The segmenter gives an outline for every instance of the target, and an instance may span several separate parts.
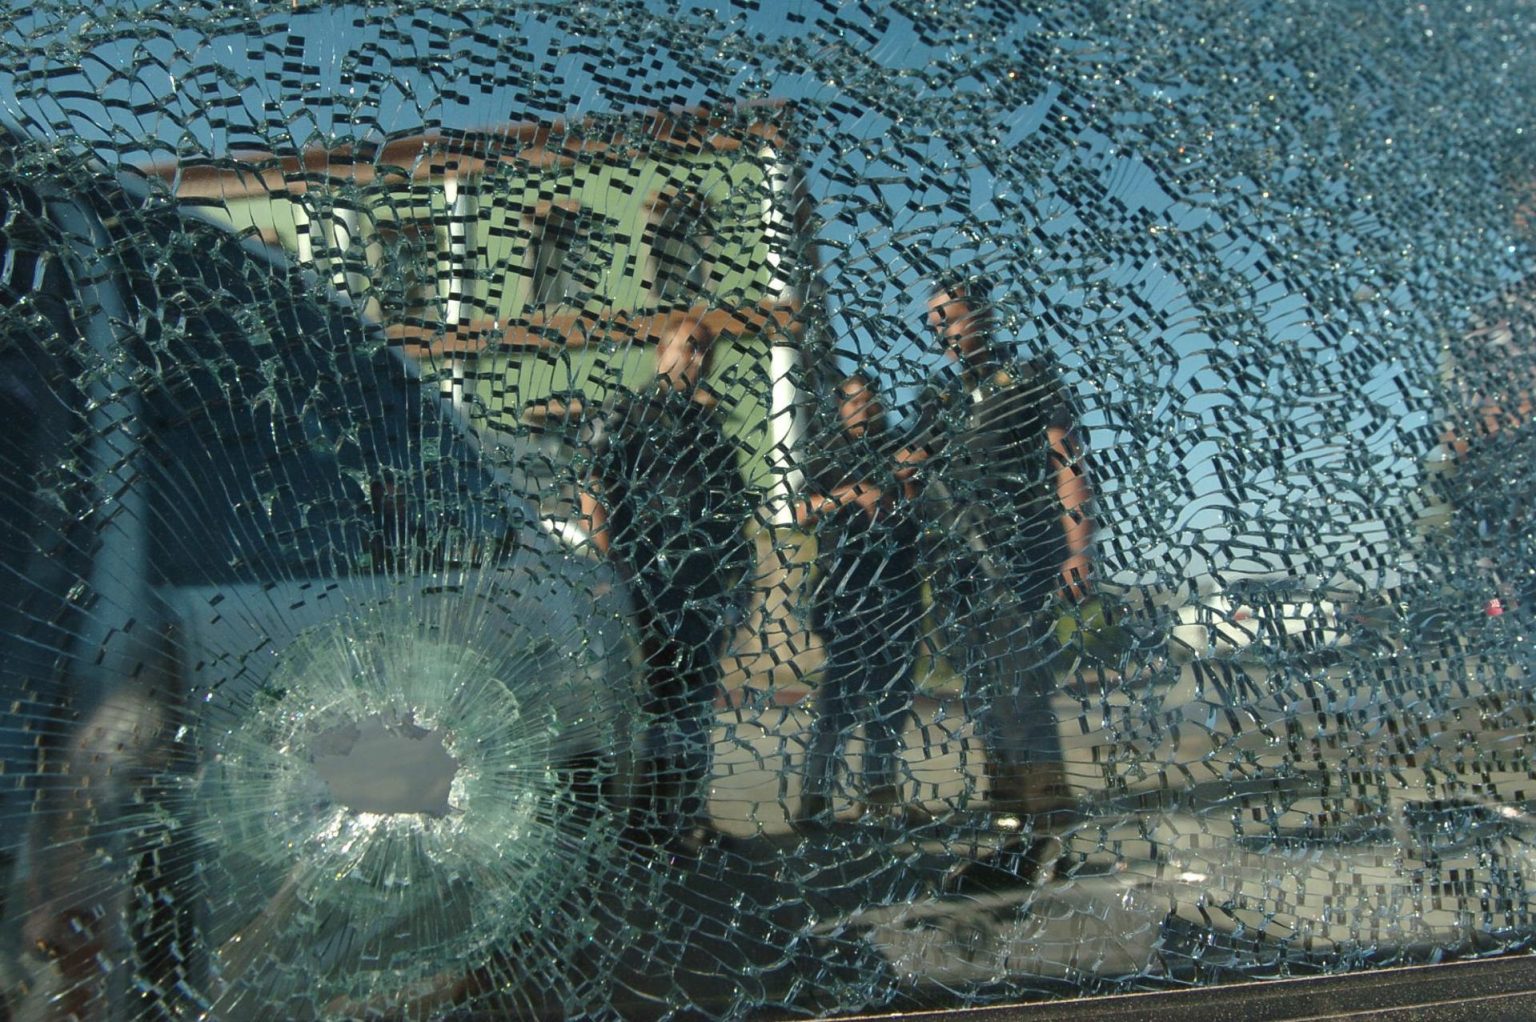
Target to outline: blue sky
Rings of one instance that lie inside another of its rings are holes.
[[[433,127],[465,128],[617,110],[764,98],[799,100],[809,112],[804,161],[822,225],[828,335],[847,364],[870,358],[891,369],[899,407],[936,363],[920,321],[927,257],[1001,273],[1004,332],[1060,359],[1106,466],[1105,498],[1159,526],[1176,546],[1256,516],[1301,521],[1335,500],[1311,475],[1348,481],[1363,450],[1378,502],[1412,490],[1425,416],[1416,397],[1435,381],[1433,325],[1444,310],[1424,311],[1420,282],[1509,247],[1476,223],[1402,213],[1415,180],[1410,143],[1447,124],[1476,140],[1478,124],[1409,102],[1454,92],[1457,68],[1413,78],[1418,52],[1385,51],[1379,75],[1324,88],[1305,81],[1306,52],[1276,57],[1253,28],[1280,25],[1300,39],[1287,2],[1208,5],[1190,16],[1237,41],[1224,89],[1263,104],[1263,84],[1241,78],[1270,74],[1293,120],[1261,120],[1195,77],[1223,81],[1196,23],[1142,36],[1104,21],[1104,39],[1012,13],[1017,5],[909,0],[824,6],[810,1],[630,2],[492,4],[495,16],[456,6],[416,11],[391,5],[263,4],[241,10],[162,3],[34,6],[0,32],[11,52],[0,114],[45,135],[71,134],[131,163],[228,150],[246,144],[309,146]],[[1270,480],[1245,460],[1241,444],[1274,435],[1290,447]],[[1340,21],[1339,60],[1370,48],[1377,26]],[[1228,499],[1223,460],[1275,506]],[[1489,95],[1517,95],[1519,82],[1504,82],[1487,48]],[[1477,154],[1449,151],[1463,177],[1487,171]],[[1178,463],[1184,476],[1149,494],[1148,479]],[[1323,8],[1368,20],[1376,10],[1337,3]],[[1418,47],[1419,26],[1383,22]],[[1295,257],[1333,260],[1326,275]],[[1187,45],[1192,65],[1172,64]]]

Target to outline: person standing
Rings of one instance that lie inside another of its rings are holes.
[[[750,555],[743,529],[752,506],[738,463],[736,445],[722,432],[716,399],[703,384],[713,339],[697,322],[686,321],[671,328],[658,342],[655,384],[646,392],[617,402],[595,421],[584,443],[590,461],[577,501],[596,550],[612,559],[632,583],[648,679],[647,715],[651,723],[641,781],[638,827],[654,840],[690,842],[709,832],[707,795],[714,703],[721,676],[720,653],[732,621],[733,597],[749,565]]]
[[[1046,866],[1054,834],[1070,816],[1074,804],[1051,700],[1056,686],[1054,664],[1059,647],[1052,634],[1061,604],[1085,601],[1091,590],[1091,497],[1083,453],[1074,436],[1072,415],[1049,364],[1043,359],[1020,359],[996,345],[988,303],[991,284],[983,278],[950,277],[937,282],[928,301],[928,321],[952,369],[929,385],[918,401],[919,421],[915,436],[898,456],[909,484],[921,477],[928,502],[939,510],[931,572],[937,621],[948,658],[959,673],[988,757],[989,809],[1004,838],[1003,851],[1027,850],[1025,869]]]
[[[921,812],[914,807],[902,808],[900,738],[915,696],[912,673],[922,619],[921,581],[916,562],[918,527],[909,501],[894,477],[895,465],[875,382],[857,373],[841,382],[836,390],[840,432],[810,463],[810,474],[819,492],[796,506],[797,523],[816,531],[819,579],[812,601],[812,628],[823,638],[826,654],[796,820],[803,825],[816,822],[827,814],[849,736],[862,724],[865,734],[862,779],[855,791],[861,810],[910,818]]]
[[[1536,299],[1530,278],[1505,287],[1476,311],[1471,328],[1447,347],[1446,383],[1454,400],[1430,466],[1434,488],[1455,511],[1432,541],[1457,561],[1471,554],[1476,562],[1468,576],[1480,579],[1484,588],[1478,603],[1484,616],[1495,618],[1514,612],[1514,619],[1529,623],[1536,614],[1536,529],[1525,509],[1531,502],[1529,475],[1512,470],[1536,458]]]

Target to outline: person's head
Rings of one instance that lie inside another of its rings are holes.
[[[855,372],[839,383],[836,389],[839,417],[846,432],[853,437],[879,433],[883,422],[883,412],[876,383],[865,373]]]
[[[664,383],[679,391],[692,392],[698,386],[707,370],[714,337],[707,327],[696,320],[686,319],[668,328],[658,341],[656,351],[656,376],[658,383]]]
[[[973,363],[987,358],[991,339],[992,325],[990,311],[990,283],[981,276],[947,275],[936,279],[928,300],[928,324],[943,345],[946,358]]]

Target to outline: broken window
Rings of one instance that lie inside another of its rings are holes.
[[[612,221],[588,210],[551,206],[533,221],[530,303],[534,308],[556,310],[562,307],[580,307],[587,298],[603,295],[607,263],[613,252]]]
[[[108,3],[23,12],[0,32],[0,946],[0,1016],[101,1018],[798,1018],[1055,1000],[1091,1016],[1107,994],[1180,990],[1218,997],[1275,978],[1358,975],[1528,949],[1533,923],[1533,442],[1532,15],[1523,5],[917,3],[912,0],[638,3],[244,6]]]
[[[708,205],[694,195],[657,197],[649,225],[649,272],[647,282],[656,300],[665,305],[691,305],[696,297],[707,294],[712,271],[711,254],[717,230],[712,212]]]

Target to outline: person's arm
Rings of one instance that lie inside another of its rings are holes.
[[[607,556],[613,543],[609,520],[608,495],[603,484],[604,473],[600,466],[609,464],[613,437],[611,420],[622,416],[626,412],[618,411],[603,417],[595,417],[582,426],[581,443],[591,455],[590,463],[577,482],[577,524],[585,530],[593,547],[599,554]]]
[[[608,512],[591,482],[581,489],[578,498],[580,523],[586,531],[595,549],[605,556],[609,553],[611,545],[611,537],[608,527]]]
[[[855,505],[872,517],[884,506],[886,499],[885,491],[868,481],[859,481],[840,485],[834,488],[828,499],[833,509],[849,505]]]
[[[1050,448],[1056,494],[1062,508],[1061,523],[1068,555],[1061,566],[1062,594],[1073,601],[1080,601],[1090,595],[1092,566],[1090,552],[1094,529],[1090,514],[1091,490],[1088,480],[1083,449],[1069,426],[1053,425],[1047,431]]]
[[[904,486],[905,494],[909,499],[915,497],[917,488],[916,477],[922,464],[930,458],[931,454],[928,448],[921,446],[907,446],[896,452],[895,459],[898,465],[895,471],[895,476]]]
[[[832,514],[849,505],[856,505],[872,517],[886,504],[886,492],[872,483],[865,481],[841,483],[830,488],[828,492],[812,495],[796,502],[794,507],[796,522],[803,527],[811,527],[822,517]]]
[[[795,522],[803,528],[808,528],[814,525],[822,516],[835,510],[837,505],[830,497],[823,495],[814,495],[794,502]]]
[[[940,402],[938,391],[930,386],[917,399],[918,422],[904,444],[893,456],[896,463],[895,477],[903,488],[903,495],[908,499],[916,499],[919,488],[918,477],[923,464],[933,458],[943,449],[943,431],[938,410]]]

